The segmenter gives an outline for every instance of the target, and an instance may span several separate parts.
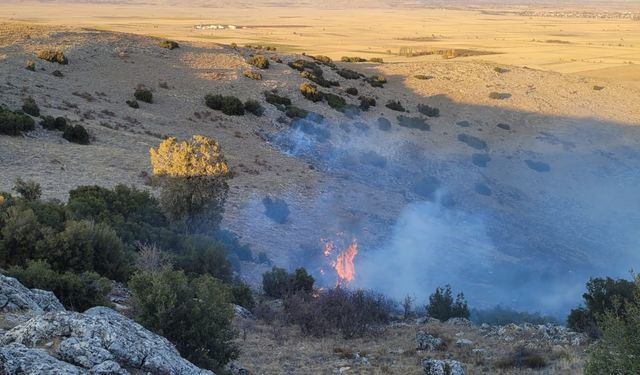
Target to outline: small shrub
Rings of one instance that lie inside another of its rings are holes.
[[[366,79],[366,80],[372,87],[376,87],[383,88],[385,83],[387,83],[387,79],[383,76],[373,76]]]
[[[355,71],[348,69],[343,68],[335,72],[337,73],[337,74],[346,79],[350,79],[352,80],[361,78],[362,76],[361,74]]]
[[[360,104],[359,108],[364,111],[366,111],[371,107],[376,106],[376,102],[375,98],[371,97],[363,96],[359,96]]]
[[[27,60],[25,67],[25,69],[29,70],[30,71],[35,71],[36,69],[36,67],[34,61],[30,60]]]
[[[41,186],[37,183],[33,181],[29,180],[25,181],[20,178],[18,178],[15,183],[13,190],[22,196],[25,200],[30,201],[35,201],[39,199],[42,193]]]
[[[420,75],[415,75],[414,78],[421,80],[429,80],[434,78],[434,77],[429,75],[425,75],[419,74]]]
[[[54,70],[52,73],[52,75],[58,78],[60,78],[64,77],[64,74],[58,70]]]
[[[500,74],[506,73],[510,71],[511,70],[504,68],[500,67],[496,67],[495,66],[494,71]]]
[[[366,62],[367,60],[363,58],[359,57],[351,57],[343,56],[341,59],[342,62],[358,63],[359,62]]]
[[[351,87],[350,87],[346,89],[346,93],[350,95],[354,96],[358,95],[358,91],[357,88]]]
[[[254,100],[247,100],[244,105],[244,109],[248,112],[253,114],[258,117],[263,115],[265,110],[263,106],[258,101]]]
[[[205,102],[208,107],[215,110],[221,110],[224,114],[229,115],[244,115],[245,107],[241,100],[236,97],[231,96],[227,96],[208,94],[205,98]]]
[[[314,85],[305,82],[301,84],[299,88],[302,95],[307,99],[311,101],[316,102],[320,101],[324,98],[323,97],[322,93],[318,92],[317,87]]]
[[[40,124],[44,129],[51,130],[64,130],[64,129],[67,124],[67,120],[63,117],[59,117],[55,118],[51,116],[45,116],[40,123]]]
[[[171,50],[178,48],[179,48],[179,44],[177,42],[169,40],[164,40],[159,43],[160,47],[165,48]]]
[[[491,92],[489,95],[489,98],[496,100],[504,100],[509,99],[512,95],[508,93]]]
[[[39,53],[37,57],[40,59],[50,62],[54,62],[63,65],[67,65],[68,61],[66,57],[63,52],[54,50],[44,50]]]
[[[605,87],[603,86],[594,85],[593,88],[593,90],[598,91],[604,90]]]
[[[269,67],[269,60],[264,56],[260,55],[249,58],[247,61],[247,63],[256,67],[260,69],[268,69]]]
[[[0,134],[4,134],[14,136],[20,135],[23,132],[30,131],[35,129],[35,121],[29,116],[19,112],[13,112],[6,109],[0,107]]]
[[[426,131],[430,131],[430,125],[426,123],[425,119],[421,117],[412,117],[401,115],[397,117],[399,126]]]
[[[307,117],[309,113],[308,111],[295,106],[290,106],[286,108],[285,115],[290,118],[294,119],[295,118],[305,118]]]
[[[382,64],[383,63],[383,59],[381,58],[372,58],[370,59],[369,60],[369,61],[374,63],[378,63]]]
[[[243,74],[244,76],[253,80],[262,80],[262,75],[258,72],[257,72],[250,70],[245,70]]]
[[[437,108],[422,104],[418,104],[417,108],[419,112],[429,117],[439,117],[440,113],[439,109]]]
[[[506,357],[496,362],[496,367],[501,369],[516,368],[522,369],[526,368],[533,369],[540,369],[547,366],[547,360],[542,356],[540,352],[520,346],[518,347]]]
[[[22,111],[27,114],[36,117],[40,116],[40,110],[34,99],[32,97],[28,97],[23,100],[23,102]]]
[[[243,307],[252,311],[255,307],[255,301],[253,297],[251,290],[247,284],[241,283],[233,286],[232,285],[231,292],[232,303]]]
[[[142,101],[148,103],[152,103],[153,101],[153,96],[152,92],[148,89],[143,88],[139,88],[135,90],[134,96],[137,100]]]
[[[325,93],[324,96],[326,98],[328,105],[334,109],[342,112],[347,104],[345,99],[338,95],[337,95],[330,93]]]
[[[330,57],[321,55],[317,55],[315,56],[311,56],[314,60],[324,64],[325,65],[332,67],[335,67],[335,65]]]
[[[404,112],[405,112],[405,110],[401,103],[398,101],[389,101],[385,106],[390,109],[395,111]]]
[[[63,131],[63,138],[71,142],[80,144],[84,145],[88,145],[90,142],[90,138],[88,133],[86,129],[81,125],[75,125],[67,124]]]
[[[134,109],[138,109],[140,107],[138,102],[136,101],[138,100],[127,100],[126,103],[128,106]]]

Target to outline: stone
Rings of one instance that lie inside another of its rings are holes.
[[[17,279],[0,275],[0,312],[12,313],[21,312],[29,312],[35,315],[41,314],[52,311],[63,311],[64,307],[62,305],[52,292],[35,289],[29,289],[23,286]]]
[[[417,350],[433,350],[442,349],[445,345],[444,341],[437,337],[428,334],[423,331],[418,331],[416,334],[416,346]]]
[[[426,375],[465,375],[465,371],[460,362],[453,360],[426,359],[421,362]]]
[[[465,318],[455,317],[456,318],[451,318],[446,321],[445,324],[449,325],[458,326],[469,327],[473,324],[472,323],[471,321]]]
[[[88,375],[89,371],[57,359],[49,354],[46,350],[42,349],[29,348],[19,343],[11,343],[0,348],[0,373],[4,375],[40,375],[44,374],[51,375]]]
[[[470,349],[472,348],[474,344],[472,340],[466,339],[462,338],[464,339],[458,339],[455,344],[456,346],[456,347],[464,349]]]

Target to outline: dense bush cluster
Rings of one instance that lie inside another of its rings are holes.
[[[339,82],[335,81],[330,81],[324,78],[324,72],[318,63],[301,59],[299,59],[289,63],[287,65],[293,69],[300,71],[300,76],[311,81],[322,87],[339,86]],[[326,63],[323,64],[327,65]]]
[[[4,134],[8,135],[15,136],[22,134],[22,132],[26,132],[31,131],[35,129],[35,121],[30,117],[21,112],[14,112],[4,108],[0,106],[0,134]]]
[[[258,117],[263,115],[265,110],[261,103],[255,100],[247,100],[244,104],[244,110],[248,112],[253,114]]]
[[[232,96],[225,96],[218,94],[208,94],[205,98],[205,102],[208,107],[215,110],[219,110],[228,115],[244,115],[245,111],[245,107],[241,100],[236,97]]]
[[[51,130],[56,130],[63,131],[67,125],[67,120],[63,117],[58,117],[54,118],[53,116],[46,116],[41,120],[40,124],[44,129]]]
[[[416,129],[424,131],[430,131],[430,126],[423,117],[413,117],[401,115],[397,117],[399,127],[400,126],[405,127],[412,129]]]
[[[316,86],[305,82],[300,85],[300,91],[303,96],[307,99],[311,101],[316,102],[323,100],[323,94],[319,92]]]
[[[298,268],[292,273],[288,273],[284,268],[273,267],[271,271],[264,273],[262,282],[263,290],[267,296],[278,298],[283,298],[298,292],[304,292],[308,293],[312,292],[315,279],[303,268]]]
[[[159,43],[160,47],[165,48],[171,50],[178,48],[179,48],[179,44],[177,42],[170,40],[164,40]]]
[[[386,77],[382,76],[371,76],[366,79],[366,83],[367,82],[373,87],[383,88],[385,83],[387,83]]]
[[[379,63],[382,64],[384,62],[382,58],[372,58],[368,61],[375,63]]]
[[[438,287],[434,293],[429,298],[429,302],[427,306],[427,312],[430,317],[445,321],[451,318],[460,317],[465,318],[469,318],[470,314],[466,300],[463,293],[459,293],[454,300],[452,293],[451,287],[448,285],[444,287]]]
[[[338,111],[343,111],[347,105],[346,100],[342,97],[338,95],[330,93],[324,93],[324,97],[327,101],[327,104],[334,109]]]
[[[470,320],[476,324],[480,325],[484,323],[491,325],[506,325],[511,323],[520,325],[524,323],[537,324],[560,324],[555,318],[537,313],[532,313],[521,311],[517,311],[509,307],[497,306],[490,309],[472,309],[470,313]]]
[[[64,65],[68,64],[68,60],[64,54],[63,52],[55,50],[44,50],[40,52],[39,53],[37,57],[40,59],[50,62],[54,62],[59,64]]]
[[[268,69],[269,67],[269,61],[266,57],[261,55],[256,55],[258,56],[249,57],[251,58],[247,59],[247,63],[256,67],[260,69]]]
[[[348,69],[344,68],[337,71],[336,72],[337,74],[346,79],[348,79],[352,80],[361,78],[363,75],[355,71]]]
[[[89,134],[85,128],[81,125],[77,125],[67,124],[63,130],[63,138],[71,142],[83,145],[88,145],[90,142],[90,138]]]
[[[392,100],[387,102],[386,107],[392,110],[401,112],[405,112],[405,109],[400,102],[401,101],[396,101]]]
[[[376,106],[376,102],[375,98],[366,96],[360,96],[359,98],[360,104],[359,108],[364,111],[366,111],[371,107],[372,107]]]

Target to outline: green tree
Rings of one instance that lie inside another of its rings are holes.
[[[138,314],[136,319],[147,328],[165,337],[174,343],[183,356],[199,366],[215,370],[222,368],[228,361],[237,357],[237,349],[232,341],[234,335],[231,325],[233,311],[229,302],[231,297],[228,287],[221,282],[208,275],[190,278],[182,271],[177,271],[166,268],[159,272],[142,272],[134,275],[129,284],[132,289]]]
[[[592,337],[599,337],[600,331],[597,322],[598,316],[613,310],[616,307],[624,310],[626,307],[625,301],[634,301],[635,286],[634,282],[622,279],[615,280],[609,277],[605,278],[592,278],[586,283],[587,291],[583,296],[584,305],[572,310],[567,319],[567,326],[575,331],[587,333]]]
[[[456,317],[469,318],[470,313],[463,293],[459,293],[454,301],[450,285],[446,285],[445,287],[438,287],[434,293],[429,298],[429,303],[427,307],[427,312],[429,316],[443,321]]]
[[[13,190],[20,194],[25,200],[30,201],[34,201],[39,200],[42,192],[41,190],[41,186],[37,183],[33,181],[29,180],[25,181],[20,178],[18,178],[15,183]]]
[[[16,204],[8,207],[2,212],[0,221],[3,225],[0,229],[0,266],[23,265],[30,259],[42,259],[49,256],[50,252],[56,246],[50,242],[55,236],[55,231],[48,227],[41,225],[34,211],[24,205]]]
[[[269,296],[276,298],[282,298],[297,292],[309,293],[313,291],[314,279],[304,268],[297,268],[294,273],[288,273],[285,269],[273,266],[272,270],[263,274],[263,291]]]
[[[586,375],[632,375],[640,373],[640,305],[631,300],[614,299],[614,307],[603,314],[599,315],[598,324],[602,333],[601,339],[592,346],[588,363],[585,370]],[[640,277],[636,277],[634,288],[634,301],[640,301]]]

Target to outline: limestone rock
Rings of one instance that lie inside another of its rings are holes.
[[[416,334],[416,348],[419,350],[433,350],[442,349],[445,345],[443,340],[437,337],[428,334],[423,331],[418,331]]]
[[[64,307],[62,305],[52,292],[35,289],[29,289],[24,286],[14,278],[0,275],[0,312],[8,313],[25,312],[31,312],[34,314],[41,314],[45,312],[56,311],[63,311]]]
[[[452,360],[425,359],[424,359],[422,362],[422,365],[426,375],[466,375],[462,366],[458,361]]]
[[[4,375],[39,375],[43,374],[52,375],[88,375],[89,371],[77,367],[57,359],[50,355],[46,350],[30,348],[18,343],[12,343],[0,348],[0,373]]]

